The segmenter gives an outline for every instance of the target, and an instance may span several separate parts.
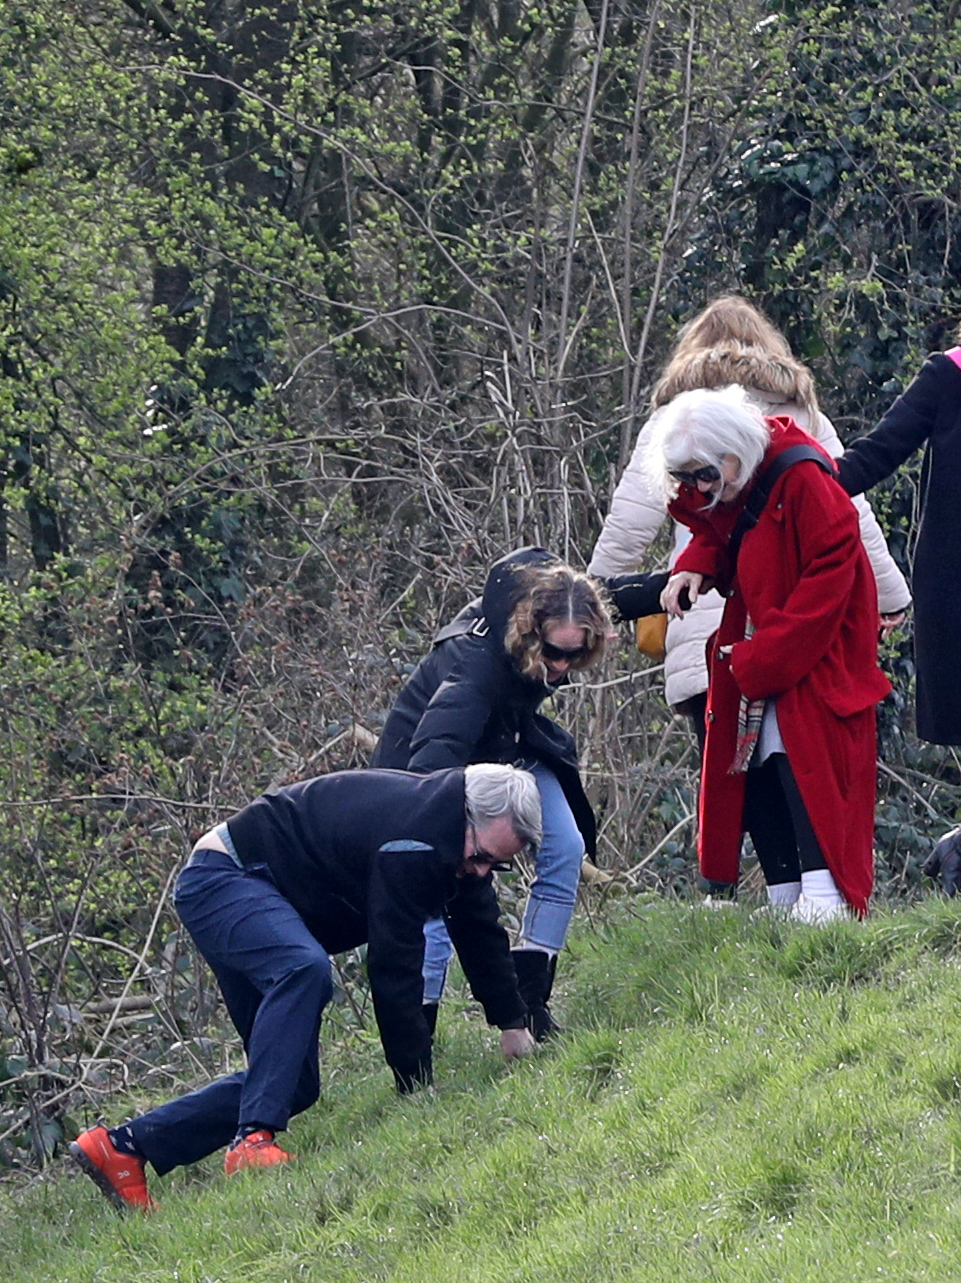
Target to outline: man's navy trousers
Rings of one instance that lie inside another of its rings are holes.
[[[330,958],[287,899],[278,891],[265,865],[241,867],[230,854],[200,849],[177,878],[174,900],[178,913],[216,977],[231,1018],[243,1041],[249,1067],[144,1114],[129,1124],[137,1144],[160,1175],[181,1164],[193,1163],[230,1143],[240,1126],[256,1124],[272,1131],[284,1130],[290,1116],[310,1107],[319,1096],[318,1042],[321,1014],[332,993]]]

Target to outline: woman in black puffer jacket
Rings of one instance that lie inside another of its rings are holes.
[[[589,667],[601,658],[612,624],[596,582],[565,565],[543,548],[525,548],[503,557],[490,570],[482,598],[469,604],[435,639],[431,652],[421,661],[391,710],[371,765],[424,772],[485,761],[522,765],[535,775],[541,796],[545,832],[514,958],[520,991],[529,1008],[531,1031],[541,1040],[556,1028],[548,1007],[558,952],[563,945],[574,906],[582,857],[595,854],[596,822],[579,777],[575,742],[569,733],[538,711],[543,700],[568,679],[568,673]],[[657,612],[666,574],[622,576],[605,584],[623,619]],[[424,1001],[435,1017],[451,948],[441,920],[427,925]]]

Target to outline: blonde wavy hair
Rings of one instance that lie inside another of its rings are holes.
[[[667,364],[652,391],[652,407],[656,409],[670,402],[679,394],[699,386],[714,390],[736,383],[749,388],[758,380],[758,358],[770,360],[762,368],[765,383],[788,399],[797,401],[814,416],[819,411],[814,379],[808,367],[795,358],[785,337],[762,312],[747,300],[737,295],[722,295],[712,301],[681,329]]]
[[[611,618],[596,583],[586,575],[562,564],[552,566],[524,568],[518,573],[524,588],[509,617],[505,635],[505,647],[525,677],[546,680],[546,669],[542,650],[546,629],[551,625],[573,623],[585,630],[585,655],[570,664],[571,670],[583,670],[602,658],[611,628]]]

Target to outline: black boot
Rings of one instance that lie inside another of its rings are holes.
[[[512,953],[519,991],[528,1008],[527,1027],[538,1042],[543,1042],[552,1035],[561,1032],[561,1028],[554,1019],[547,1004],[552,990],[556,968],[556,957],[537,949],[514,949]]]
[[[435,1002],[431,1003],[424,1003],[422,1006],[422,1011],[427,1023],[430,1034],[432,1038],[434,1037],[438,1015],[439,1003]]]

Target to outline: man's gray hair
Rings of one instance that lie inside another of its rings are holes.
[[[508,765],[484,763],[470,765],[465,768],[465,784],[467,817],[479,830],[503,815],[508,818],[517,837],[534,853],[541,843],[543,834],[540,796],[534,776],[530,772]]]
[[[696,466],[713,466],[722,472],[725,456],[734,456],[739,462],[739,475],[733,484],[738,491],[749,482],[759,466],[770,443],[770,433],[761,411],[742,386],[733,384],[721,390],[699,389],[679,394],[652,418],[644,467],[655,491],[669,500],[675,497],[679,483],[669,475],[671,471]]]

